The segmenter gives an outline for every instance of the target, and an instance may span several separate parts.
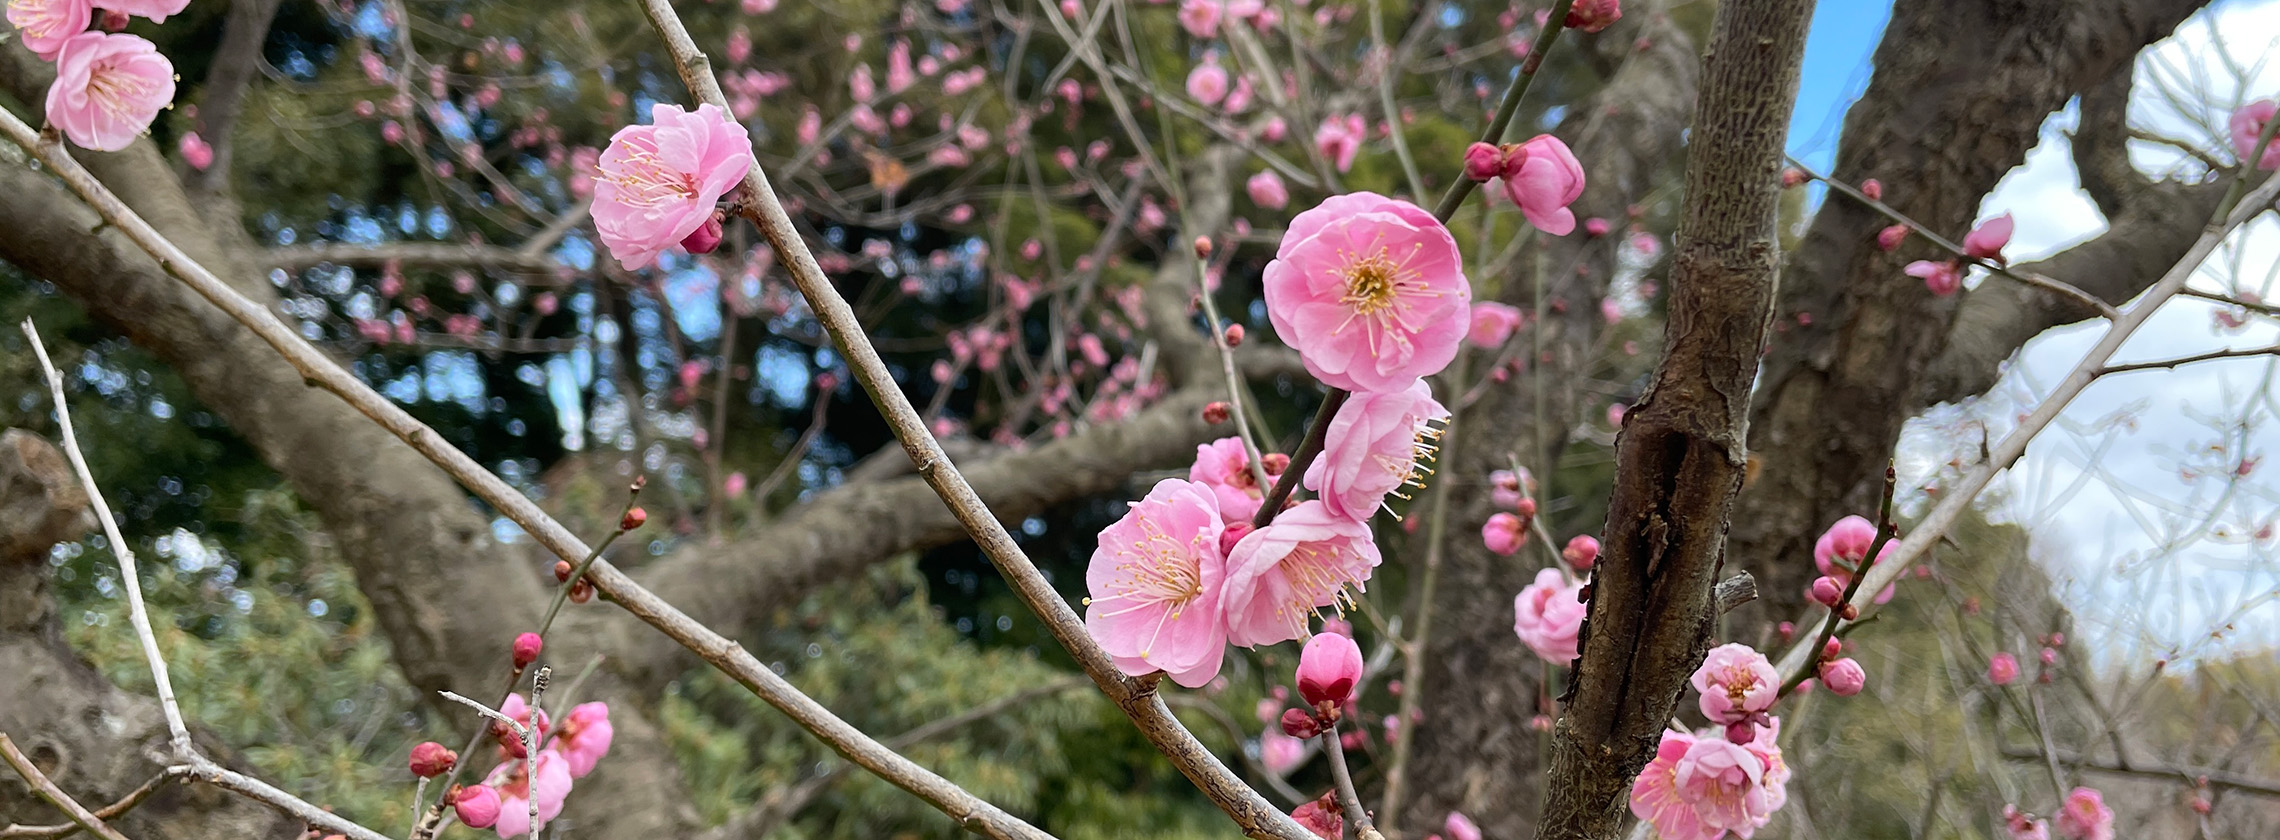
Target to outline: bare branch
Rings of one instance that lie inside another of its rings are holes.
[[[100,820],[108,821],[127,813],[158,789],[160,785],[186,775],[170,769],[153,777],[117,801],[94,810],[91,814]],[[82,830],[84,825],[76,823],[31,826],[21,825],[10,825],[0,829],[0,840],[15,840],[19,838],[58,838],[68,836]]]
[[[283,247],[269,250],[261,258],[266,265],[296,271],[327,263],[352,267],[375,268],[392,262],[408,268],[440,269],[463,268],[492,269],[521,274],[549,277],[564,266],[548,256],[519,249],[488,245],[410,242],[397,242],[370,246],[333,243]]]
[[[30,759],[22,753],[5,733],[0,733],[0,755],[25,781],[38,795],[62,811],[81,827],[107,840],[128,840],[125,836],[108,826],[102,819],[86,809],[48,779]]]
[[[2267,796],[2280,797],[2280,780],[2248,776],[2213,768],[2157,763],[2134,762],[2127,766],[2098,761],[2084,755],[2054,749],[2049,758],[2063,765],[2089,771],[2119,776],[2163,779],[2180,782],[2190,787],[2204,778],[2211,787]],[[2005,759],[2040,762],[2047,758],[2042,750],[2007,747],[2002,750]]]

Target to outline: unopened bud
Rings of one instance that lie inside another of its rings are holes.
[[[1538,513],[1538,503],[1531,497],[1522,497],[1515,505],[1515,512],[1525,518],[1532,518]]]
[[[577,604],[583,604],[591,601],[596,591],[592,583],[587,579],[582,577],[573,583],[567,596],[570,602]]]
[[[1879,201],[1883,198],[1883,185],[1879,180],[1872,178],[1863,181],[1859,187],[1861,193],[1870,200]]]
[[[1267,453],[1261,457],[1262,466],[1269,475],[1279,477],[1288,467],[1290,463],[1290,456],[1283,453]]]
[[[682,240],[682,247],[692,254],[703,254],[710,253],[718,248],[723,238],[724,232],[721,213],[716,210],[704,223]]]
[[[1570,566],[1580,571],[1592,568],[1600,553],[1601,546],[1597,539],[1588,535],[1578,535],[1570,540],[1562,551],[1562,556]]]
[[[1810,595],[1813,601],[1833,609],[1837,608],[1842,598],[1842,587],[1832,578],[1828,576],[1822,576],[1815,579],[1811,584]]]
[[[409,768],[414,775],[423,778],[432,778],[448,772],[455,766],[457,759],[456,753],[437,742],[427,741],[417,745],[411,750],[409,758]]]
[[[543,639],[538,634],[526,632],[517,636],[512,647],[513,664],[518,669],[526,667],[537,659],[543,648]]]
[[[1467,179],[1476,182],[1484,182],[1502,175],[1505,163],[1505,154],[1499,147],[1485,142],[1475,142],[1468,147],[1464,156],[1464,172]]]
[[[2209,815],[2214,808],[2210,800],[2200,796],[2196,796],[2190,803],[2191,809],[2197,814],[2204,816]]]
[[[621,520],[619,527],[624,531],[631,531],[639,528],[646,522],[647,514],[643,508],[636,506],[628,509]]]
[[[496,823],[501,809],[501,797],[495,789],[487,785],[477,785],[458,790],[451,797],[456,815],[461,822],[473,828],[488,828]]]
[[[1821,655],[1823,659],[1833,659],[1841,656],[1843,649],[1843,642],[1835,638],[1830,638],[1824,642]]]
[[[1229,404],[1223,401],[1215,401],[1207,404],[1202,411],[1202,418],[1207,424],[1216,425],[1223,424],[1229,421],[1231,416],[1231,410]]]
[[[568,560],[559,560],[554,564],[553,573],[558,582],[567,582],[569,579],[574,567]]]
[[[1740,721],[1726,725],[1725,730],[1725,737],[1727,741],[1737,745],[1747,745],[1753,742],[1757,734],[1757,727],[1754,723],[1747,721]]]
[[[1888,252],[1897,249],[1905,240],[1911,231],[1906,224],[1895,224],[1882,229],[1877,236],[1877,244],[1880,249]]]
[[[1847,603],[1841,609],[1840,614],[1844,621],[1856,621],[1859,617],[1859,609],[1857,605]]]
[[[1320,725],[1311,714],[1304,710],[1292,708],[1284,711],[1280,719],[1280,725],[1283,733],[1293,738],[1306,739],[1313,738],[1320,734]]]
[[[1213,254],[1213,244],[1209,236],[1197,236],[1193,243],[1194,254],[1199,259],[1207,259]]]
[[[1796,627],[1794,623],[1789,621],[1782,621],[1776,626],[1777,633],[1785,642],[1794,639],[1796,632]]]
[[[1245,337],[1245,330],[1242,324],[1236,323],[1231,323],[1224,329],[1224,339],[1227,346],[1232,347],[1240,346],[1243,342]]]
[[[114,10],[103,10],[98,24],[100,28],[108,32],[116,33],[121,32],[131,23],[131,16],[126,12]]]
[[[1783,188],[1794,188],[1805,183],[1806,177],[1803,172],[1795,168],[1785,168],[1781,174]]]

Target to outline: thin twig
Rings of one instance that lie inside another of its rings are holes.
[[[1892,519],[1897,481],[1896,468],[1888,463],[1884,476],[1884,485],[1874,539],[1859,562],[1859,567],[1851,570],[1838,604],[1842,605],[1850,603],[1867,577],[1866,571],[1877,562],[1877,557],[1896,536],[1896,525]],[[1827,616],[1812,646],[1817,655],[1835,635],[1842,620],[1841,606],[1829,606]],[[1791,674],[1782,682],[1777,697],[1785,697],[1816,672],[1808,667]]]
[[[38,796],[66,814],[73,822],[90,832],[108,840],[128,840],[125,836],[109,826],[97,815],[89,811],[54,784],[14,743],[5,733],[0,733],[0,756],[19,774]]]
[[[178,759],[194,755],[190,737],[180,711],[164,660],[153,633],[142,594],[134,552],[120,532],[109,507],[90,471],[77,441],[66,400],[61,376],[52,363],[32,319],[26,318],[21,325],[46,379],[55,408],[64,449],[96,512],[106,539],[117,561],[128,600],[131,624],[140,642],[170,732],[172,749]]]
[[[1336,727],[1333,725],[1324,729],[1319,736],[1333,775],[1335,796],[1345,815],[1346,822],[1351,826],[1359,840],[1383,840],[1383,836],[1374,826],[1368,811],[1361,803],[1353,783]]]
[[[2222,359],[2280,355],[2280,344],[2257,348],[2229,349],[2164,360],[2121,364],[2109,364],[2100,369],[2099,375],[2145,370],[2172,369],[2183,365]]]
[[[169,771],[231,791],[263,803],[277,811],[299,820],[323,834],[339,834],[351,840],[394,840],[385,835],[318,807],[258,779],[227,769],[199,755],[193,755],[187,763],[170,767]]]
[[[92,813],[98,818],[106,821],[118,818],[138,805],[159,788],[162,783],[177,779],[184,775],[170,769],[157,774],[117,801],[96,809]],[[29,826],[15,823],[0,829],[0,840],[15,840],[19,838],[61,838],[81,831],[84,827],[76,823]]]

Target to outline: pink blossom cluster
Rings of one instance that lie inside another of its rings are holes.
[[[1666,729],[1654,758],[1635,781],[1629,798],[1632,813],[1653,825],[1661,840],[1719,840],[1729,834],[1746,839],[1770,822],[1772,815],[1787,803],[1786,785],[1791,775],[1777,743],[1779,720],[1769,718],[1764,730],[1747,743],[1735,743],[1714,730],[1694,734]]]
[[[600,157],[595,175],[592,211],[597,235],[628,271],[649,266],[662,253],[679,244],[692,253],[707,253],[719,244],[722,229],[716,204],[742,182],[753,161],[749,133],[716,105],[701,105],[694,112],[660,102],[652,107],[650,124],[628,126],[618,131]]]
[[[1522,211],[1529,223],[1548,233],[1562,237],[1574,231],[1577,219],[1568,206],[1582,196],[1586,178],[1580,163],[1565,143],[1552,135],[1540,135],[1521,143],[1500,147],[1486,143],[1475,143],[1465,152],[1464,167],[1468,179],[1499,182],[1503,195]],[[1603,218],[1588,229],[1592,236],[1605,235],[1611,227]]]
[[[1939,296],[1953,295],[1960,290],[1967,259],[1983,260],[1998,266],[2005,265],[2007,261],[2002,252],[2013,234],[2014,222],[2012,214],[2006,213],[1980,223],[1965,238],[1962,244],[1964,257],[1938,261],[1920,260],[1909,263],[1904,269],[1905,274],[1922,279],[1930,291]],[[1904,227],[1895,235],[1889,227],[1879,235],[1879,246],[1889,250],[1906,237]]]
[[[480,784],[457,788],[447,795],[459,820],[473,828],[490,828],[503,838],[535,833],[531,820],[533,802],[541,826],[560,814],[575,779],[589,775],[610,747],[614,734],[607,703],[593,702],[576,705],[558,724],[542,711],[534,713],[520,695],[510,695],[498,710],[533,730],[533,738],[540,748],[533,762],[517,734],[498,722],[491,725],[500,760]],[[414,749],[412,760],[413,771],[427,777],[448,770],[448,762],[437,765],[436,756],[450,753],[431,742]]]
[[[43,60],[54,62],[56,77],[46,93],[45,118],[76,146],[99,151],[120,151],[148,130],[157,113],[171,103],[175,92],[174,67],[146,38],[121,32],[129,16],[142,16],[159,23],[182,11],[189,0],[9,0],[5,15],[23,46]],[[200,169],[211,163],[210,148],[192,132],[181,147],[187,159]],[[93,29],[100,8],[103,29]]]

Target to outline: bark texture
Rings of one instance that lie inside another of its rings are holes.
[[[2076,94],[2104,90],[2084,102],[2085,182],[2114,223],[2108,235],[2030,267],[2118,303],[2150,284],[2195,239],[2196,224],[2216,203],[2215,193],[2176,184],[2144,184],[2116,154],[2119,111],[2133,57],[2204,4],[2203,0],[1901,0],[1875,57],[1871,86],[1847,114],[1834,178],[1850,183],[1878,177],[1891,207],[1953,237],[1967,232],[1983,196],[2034,147],[2044,120]],[[1759,577],[1765,597],[1735,613],[1736,627],[1761,629],[1799,614],[1814,567],[1807,561],[1814,538],[1837,518],[1873,511],[1879,479],[1905,420],[1933,401],[1970,397],[1993,383],[1998,364],[2041,330],[2090,315],[2077,304],[1997,279],[1960,298],[1937,298],[1901,270],[1908,261],[1941,257],[1919,238],[1888,254],[1874,247],[1875,232],[1891,222],[1856,204],[1834,197],[1818,210],[1786,273],[1777,328],[1753,418],[1751,447],[1762,467],[1734,523],[1734,563]]]
[[[0,436],[0,675],[0,726],[60,788],[91,810],[117,800],[166,769],[152,757],[167,753],[169,734],[157,698],[120,689],[78,656],[65,642],[47,586],[49,549],[58,542],[75,539],[95,527],[87,499],[63,454],[50,443],[22,430],[10,429]],[[300,826],[254,802],[211,787],[168,782],[130,812],[108,823],[130,837],[281,837]],[[68,821],[11,772],[0,772],[0,824],[51,825]],[[193,739],[219,762],[244,770],[232,751],[193,727]]]
[[[1778,255],[1777,224],[1782,147],[1795,96],[1811,0],[1733,0],[1720,4],[1704,60],[1687,168],[1685,206],[1677,235],[1663,358],[1642,398],[1623,422],[1602,557],[1595,569],[1581,657],[1570,685],[1572,696],[1555,732],[1542,816],[1536,837],[1557,840],[1601,840],[1617,835],[1626,820],[1629,783],[1649,760],[1693,668],[1707,648],[1713,619],[1711,589],[1721,567],[1729,516],[1743,479],[1750,393],[1772,311]]]

